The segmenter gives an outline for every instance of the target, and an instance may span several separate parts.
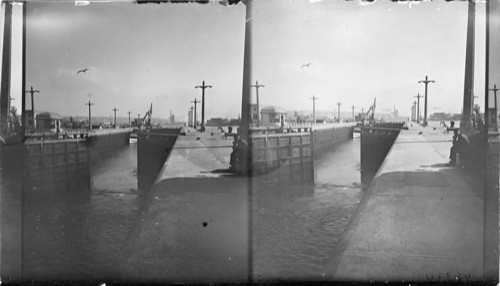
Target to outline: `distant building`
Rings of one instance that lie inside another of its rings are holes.
[[[240,124],[240,120],[241,122],[240,118],[236,119],[230,119],[227,125],[230,126],[239,126]]]
[[[440,112],[438,113],[434,113],[429,116],[429,120],[442,121],[458,120],[459,122],[461,119],[462,114],[455,114]]]
[[[222,126],[227,124],[227,120],[226,120],[222,118],[211,118],[207,120],[207,126]]]
[[[269,106],[261,109],[261,111],[262,125],[267,126],[284,126],[286,122],[287,114],[287,113],[284,109],[277,107],[273,106]]]
[[[61,126],[62,116],[56,113],[52,112],[43,112],[36,115],[36,130],[41,131],[49,131],[53,132],[58,133],[61,131]]]

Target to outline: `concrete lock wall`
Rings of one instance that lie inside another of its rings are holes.
[[[25,162],[24,167],[25,189],[28,190],[28,194],[35,194],[43,192],[52,191],[81,189],[90,191],[91,186],[90,173],[90,162],[97,159],[104,152],[108,152],[120,146],[129,145],[130,130],[113,132],[92,134],[86,138],[76,139],[62,139],[35,141],[28,141],[25,145]]]
[[[87,146],[93,150],[102,149],[113,148],[119,146],[128,145],[131,132],[132,131],[128,130],[127,131],[107,133],[88,134],[87,142]]]
[[[130,143],[130,139],[131,129],[126,129],[124,130],[116,130],[105,132],[100,132],[88,135],[86,144],[89,151],[89,161],[93,162],[100,159],[104,154],[114,151],[114,149],[131,144]]]
[[[252,135],[251,140],[253,164],[255,174],[264,173],[269,176],[306,182],[314,180],[314,158],[318,158],[325,152],[329,150],[337,144],[353,138],[353,123],[339,126],[326,126],[316,127],[308,132],[302,132],[295,133],[290,131],[286,133],[264,134]]]
[[[321,152],[351,138],[354,124],[348,124],[339,126],[327,126],[318,128],[310,132],[293,132],[289,129],[287,133],[252,134],[249,144],[252,148],[253,167],[255,175],[262,175],[287,178],[294,180],[309,181],[314,178],[313,168],[314,158],[318,152],[321,157]],[[180,128],[155,129],[138,133],[138,167],[137,171],[138,177],[138,186],[140,193],[145,194],[151,188],[175,144]]]
[[[252,154],[254,173],[256,174],[263,173],[269,176],[285,177],[292,181],[310,181],[314,178],[312,153],[311,137],[311,133],[287,133],[283,134],[276,134],[256,135],[251,137]]]
[[[317,158],[330,148],[335,145],[342,142],[353,138],[353,125],[345,125],[347,126],[330,127],[326,127],[316,128],[311,131],[313,143],[314,157]]]
[[[16,284],[21,282],[21,269],[22,227],[21,220],[22,214],[21,210],[22,206],[22,189],[23,179],[24,153],[25,149],[22,143],[17,145],[1,145],[0,148],[0,184],[1,197],[0,200],[0,232],[1,236],[0,263],[0,274],[2,278],[2,282],[8,284],[12,283]]]
[[[181,128],[173,128],[171,129],[155,129],[148,131],[143,131],[138,134],[137,149],[137,169],[138,187],[140,194],[145,195],[152,186],[164,164],[167,160],[181,130]]]
[[[39,141],[27,142],[25,146],[25,154],[24,177],[25,181],[24,188],[28,194],[34,194],[48,191],[82,189],[90,190],[90,172],[88,150],[86,140],[82,139],[69,139],[67,140]]]
[[[489,153],[488,154],[487,167],[488,175],[493,175],[498,177],[500,172],[499,168],[500,164],[500,138],[496,137],[498,138],[492,138],[488,140],[488,149]],[[497,184],[498,186],[498,181]]]
[[[361,133],[361,178],[363,189],[366,189],[370,183],[385,159],[394,142],[398,136],[403,125],[403,123],[388,123],[386,124],[379,124],[372,126],[367,126],[362,128]]]

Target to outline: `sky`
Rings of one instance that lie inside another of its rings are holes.
[[[225,7],[214,2],[207,4],[155,4],[139,5],[133,2],[94,2],[86,6],[75,6],[74,2],[40,2],[29,2],[27,9],[27,89],[31,86],[40,91],[35,97],[35,111],[52,111],[64,115],[88,115],[87,101],[93,102],[92,115],[109,117],[117,107],[117,117],[144,114],[153,103],[153,116],[167,118],[171,110],[178,120],[186,121],[188,110],[194,99],[201,100],[201,90],[194,87],[204,81],[214,87],[206,90],[206,118],[217,117],[236,118],[241,111],[245,9],[243,4]],[[320,98],[316,103],[316,111],[337,111],[337,102],[342,103],[341,110],[348,112],[354,105],[356,112],[367,110],[376,96],[378,111],[387,112],[395,108],[403,115],[409,116],[414,96],[424,93],[424,84],[417,83],[427,75],[437,82],[429,84],[428,113],[443,112],[460,113],[463,100],[467,11],[467,1],[439,1],[399,4],[380,0],[368,5],[361,1],[253,0],[252,81],[266,85],[259,92],[261,106],[275,105],[288,110],[312,111],[312,95]],[[476,8],[476,39],[475,86],[476,102],[484,106],[485,3],[478,2]],[[14,95],[13,105],[20,105],[19,96]],[[90,68],[86,73],[76,74],[82,68]],[[32,108],[28,97],[27,109]]]

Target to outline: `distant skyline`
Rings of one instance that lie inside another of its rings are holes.
[[[113,107],[118,108],[117,116],[128,117],[127,112],[144,114],[153,102],[153,117],[168,118],[171,109],[178,121],[186,121],[192,99],[201,100],[201,90],[193,88],[204,80],[214,88],[206,90],[206,118],[219,117],[236,118],[241,111],[241,99],[245,10],[243,4],[227,7],[214,3],[205,4],[160,4],[138,5],[132,2],[92,3],[87,6],[75,6],[73,2],[29,2],[27,28],[27,87],[32,86],[41,92],[35,95],[35,108],[67,115],[85,116],[89,112],[85,102],[93,101],[92,115],[105,117],[113,113]],[[467,1],[435,1],[409,5],[381,1],[368,5],[360,5],[358,1],[274,1],[254,0],[253,25],[253,80],[265,85],[259,92],[261,106],[273,105],[289,110],[312,110],[311,96],[320,98],[315,104],[318,111],[337,111],[336,102],[342,102],[342,109],[356,107],[355,113],[367,110],[377,96],[377,110],[398,109],[400,115],[409,116],[414,94],[424,94],[424,85],[416,83],[427,75],[437,82],[429,85],[429,114],[436,112],[460,113],[463,97],[467,11]],[[476,6],[476,32],[475,93],[483,111],[484,102],[484,64],[485,4],[478,2]],[[76,74],[82,68],[89,68],[88,72]],[[19,107],[21,100],[16,98],[13,104]],[[32,107],[27,96],[27,110]]]

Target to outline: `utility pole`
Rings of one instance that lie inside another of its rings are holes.
[[[252,28],[253,22],[252,9],[253,11],[252,4],[253,0],[245,0],[241,2],[245,5],[245,23],[244,40],[243,63],[242,93],[241,118],[238,131],[239,130],[242,139],[248,141],[250,125],[251,97],[252,84],[251,80],[252,76]],[[251,155],[249,152],[248,161],[250,163]],[[239,2],[237,1],[229,1],[232,2]]]
[[[21,95],[22,96],[21,101],[21,122],[22,122],[21,126],[22,142],[25,142],[26,138],[26,111],[25,113],[26,107],[26,50],[26,29],[27,1],[23,3],[22,14],[22,20],[23,18],[22,27],[22,64],[21,62],[22,68],[22,75],[21,84],[22,88]],[[24,261],[24,257],[22,254],[21,261]],[[34,122],[34,117],[33,120]]]
[[[462,117],[460,124],[460,131],[464,134],[470,134],[473,132],[471,124],[472,106],[473,95],[474,85],[474,73],[475,51],[475,1],[469,0],[468,3],[468,9],[467,30],[465,63],[464,84],[463,106]]]
[[[352,119],[355,120],[355,116],[354,111],[355,106],[353,106],[355,105],[351,106],[352,110]]]
[[[339,102],[337,103],[338,109],[338,120],[340,123],[340,105],[341,105],[343,104]]]
[[[36,93],[40,93],[40,91],[38,90],[34,90],[32,85],[30,88],[31,89],[24,92],[29,93],[30,93],[31,97],[31,106],[33,121],[33,127],[35,127],[35,116],[34,99],[34,94]],[[24,125],[24,122],[23,123]]]
[[[114,112],[114,125],[116,129],[116,111],[118,111],[118,109],[116,109],[116,107],[113,109],[112,109]]]
[[[494,114],[495,112],[494,119],[495,131],[498,130],[498,121],[497,98],[497,91],[500,90],[500,89],[496,87],[496,84],[494,84],[494,88],[493,89],[489,89],[489,91],[493,91],[494,93]]]
[[[315,109],[315,101],[319,99],[320,98],[318,98],[313,95],[313,97],[309,99],[313,101],[313,124],[317,123],[316,122]]]
[[[131,111],[128,111],[129,119],[129,127],[131,127],[131,121],[130,114],[131,116]]]
[[[197,107],[196,109],[197,103],[201,102],[199,101],[197,101],[196,97],[195,100],[190,102],[194,103],[194,119],[193,128],[196,129],[197,125],[196,127],[197,121]]]
[[[418,95],[413,97],[417,98],[417,123],[419,123],[419,101],[422,96],[418,93]]]
[[[201,88],[202,90],[202,119],[200,131],[203,132],[205,131],[205,94],[205,90],[206,88],[210,88],[214,87],[210,85],[205,85],[205,82],[203,81],[201,86],[195,86],[195,88]]]
[[[256,89],[256,101],[257,107],[256,105],[257,111],[257,126],[261,125],[260,124],[260,110],[259,99],[259,95],[258,91],[260,87],[265,87],[265,85],[259,85],[258,81],[257,80],[255,85],[251,85],[251,87],[255,87]]]
[[[424,120],[423,125],[426,126],[427,126],[427,113],[428,91],[428,83],[435,83],[435,81],[433,80],[428,80],[428,76],[426,74],[425,80],[418,81],[418,83],[424,83],[425,85],[425,93],[424,110]]]
[[[87,104],[86,102],[85,105],[88,105],[89,109],[89,130],[92,130],[91,117],[91,106],[95,104],[93,103],[91,103],[90,100]]]
[[[4,132],[7,132],[8,124],[8,117],[9,109],[8,111],[10,89],[11,75],[11,54],[12,46],[11,48],[12,32],[12,3],[5,2],[5,8],[4,13],[5,17],[3,19],[4,23],[2,55],[1,74],[0,100],[0,134],[4,135]]]

